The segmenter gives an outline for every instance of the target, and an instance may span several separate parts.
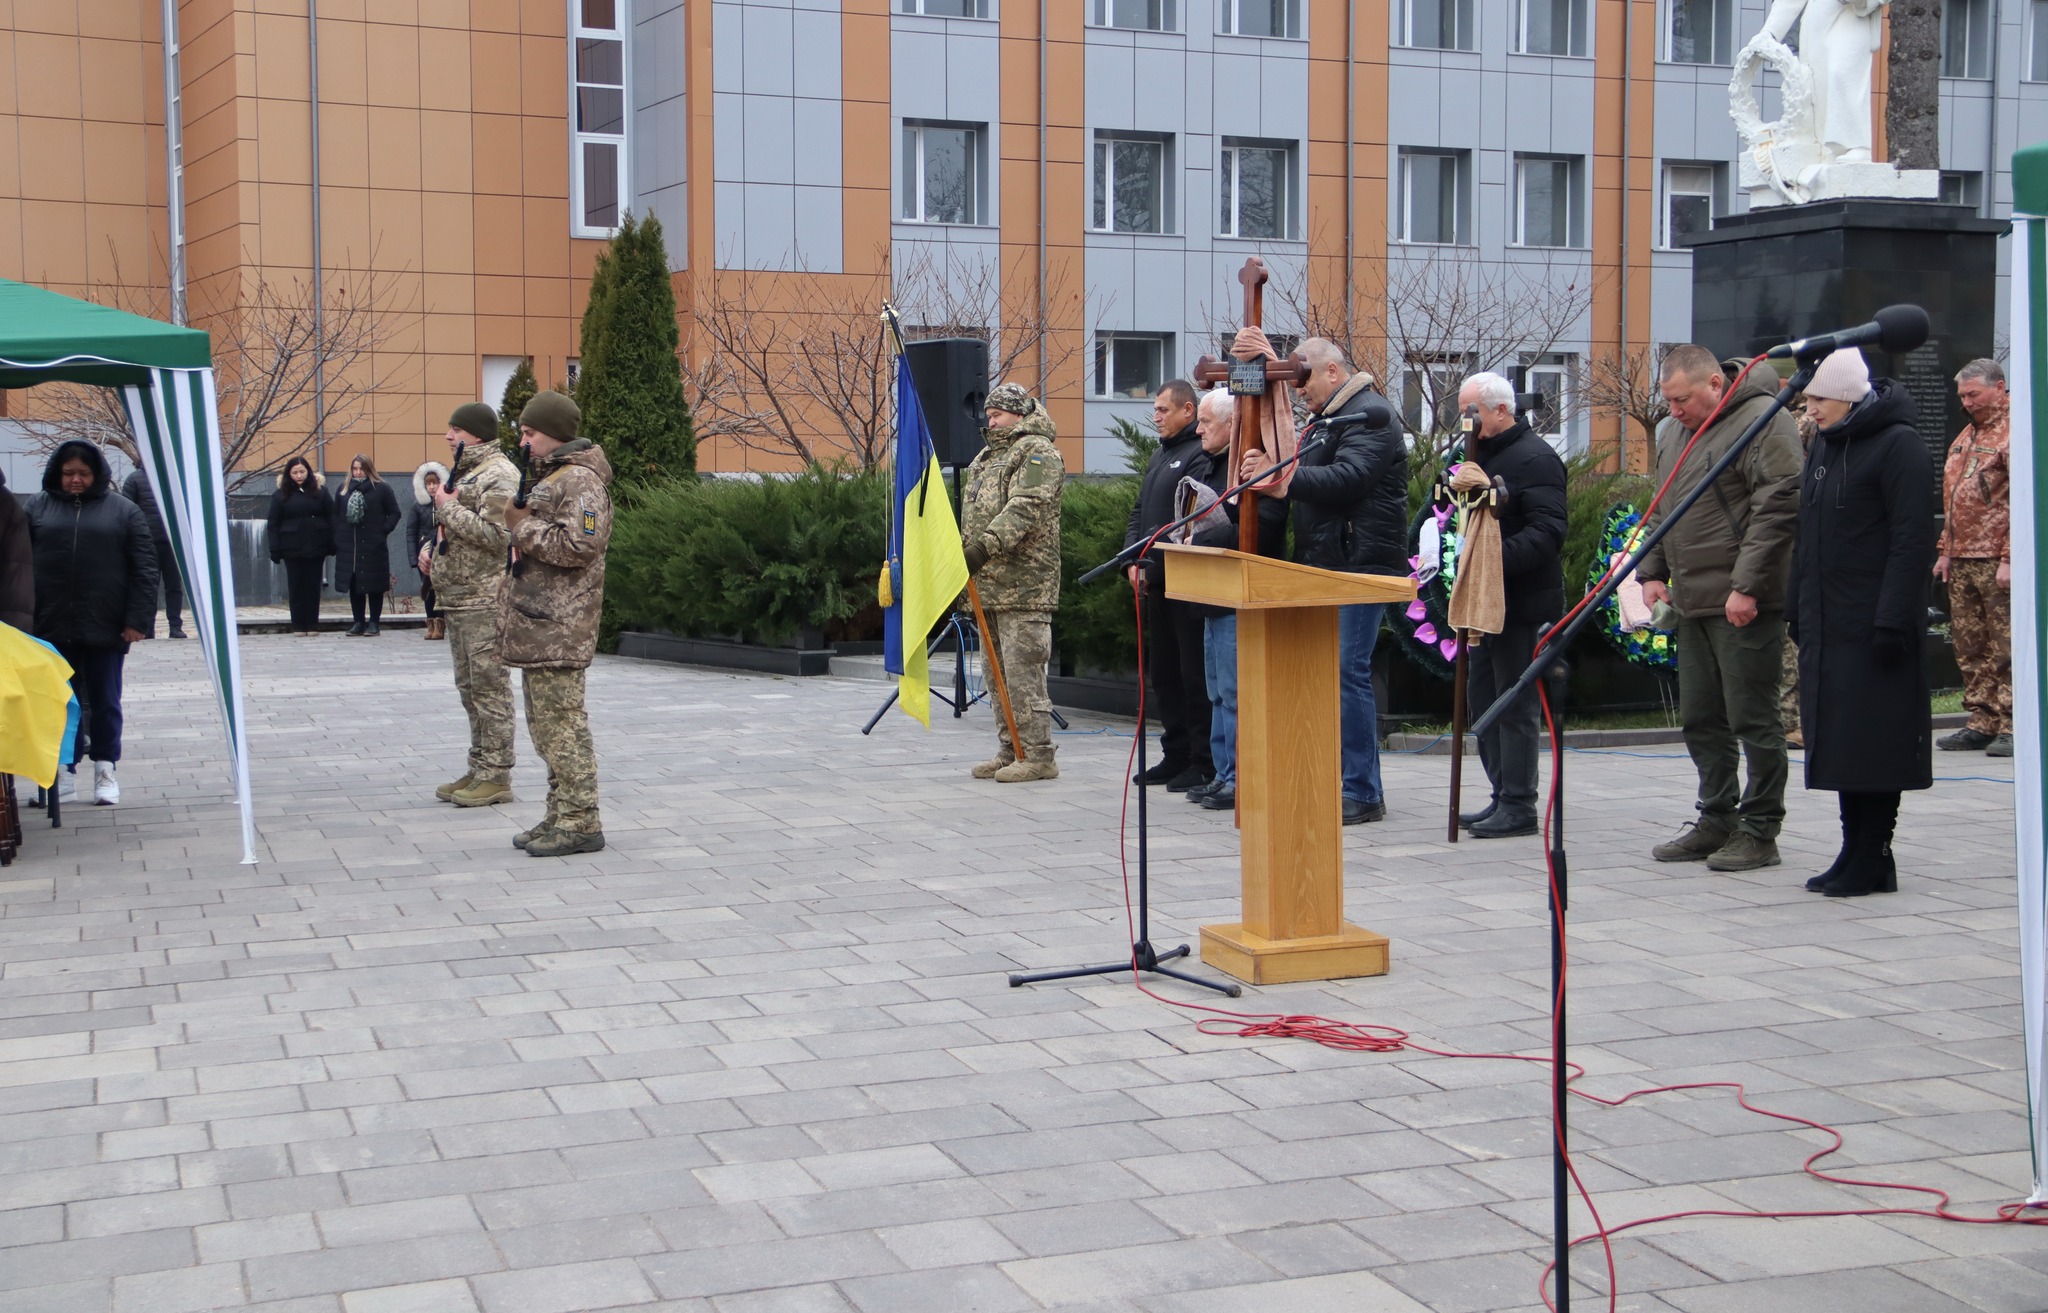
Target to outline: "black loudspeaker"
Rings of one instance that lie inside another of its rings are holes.
[[[984,404],[989,388],[987,342],[973,338],[945,338],[909,342],[905,351],[940,464],[944,467],[965,467],[983,449]]]

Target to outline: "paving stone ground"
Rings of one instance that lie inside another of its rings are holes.
[[[1126,945],[1117,822],[1129,729],[1081,718],[1061,740],[1058,782],[1003,787],[966,778],[992,742],[987,711],[923,732],[895,712],[867,739],[857,730],[884,691],[872,683],[733,675],[606,658],[589,680],[610,848],[590,858],[528,860],[507,841],[537,815],[542,773],[522,740],[517,807],[467,812],[433,803],[430,788],[460,772],[460,717],[441,645],[394,633],[380,639],[252,637],[244,645],[263,862],[244,867],[196,645],[152,642],[131,657],[123,806],[74,809],[54,833],[34,813],[24,854],[0,876],[0,1313],[259,1309],[274,1313],[776,1313],[1066,1309],[1155,1313],[1485,1313],[1536,1308],[1550,1218],[1546,1072],[1526,1064],[1333,1051],[1296,1040],[1215,1036],[1119,979],[1011,990],[1006,971],[1116,958]],[[1667,751],[1571,755],[1574,1051],[1597,1093],[1672,1082],[1741,1079],[1765,1104],[1846,1128],[1845,1167],[1943,1188],[1977,1212],[2024,1195],[2028,1174],[2012,881],[2010,763],[1943,755],[1944,783],[1905,802],[1899,895],[1829,902],[1798,888],[1832,849],[1832,796],[1794,793],[1783,868],[1729,877],[1644,856],[1689,813],[1690,764]],[[1250,992],[1243,1007],[1381,1022],[1450,1049],[1541,1052],[1548,1046],[1543,868],[1535,841],[1443,842],[1444,759],[1389,757],[1390,821],[1346,831],[1350,915],[1394,939],[1391,976]],[[2048,1232],[1891,1218],[1665,1223],[1617,1241],[1625,1310],[1688,1313],[2033,1313],[2048,1307]],[[1698,1091],[1574,1111],[1578,1163],[1609,1222],[1685,1208],[1834,1209],[1893,1198],[1803,1178],[1798,1165],[1823,1139]],[[1235,839],[1226,817],[1173,801],[1154,806],[1155,940],[1179,944],[1202,922],[1236,919]]]

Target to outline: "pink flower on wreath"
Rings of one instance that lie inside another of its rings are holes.
[[[1422,623],[1415,632],[1415,638],[1420,642],[1427,644],[1433,644],[1439,642],[1438,633],[1433,624],[1429,623]]]
[[[1427,619],[1427,609],[1425,604],[1422,600],[1418,599],[1409,604],[1406,610],[1406,617],[1412,621],[1420,622]]]

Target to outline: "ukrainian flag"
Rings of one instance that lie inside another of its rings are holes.
[[[885,670],[900,676],[898,700],[903,710],[930,728],[930,693],[926,646],[929,635],[965,587],[969,579],[959,530],[907,359],[897,338],[896,438],[894,452],[888,560],[883,580]],[[895,338],[893,314],[889,324]]]

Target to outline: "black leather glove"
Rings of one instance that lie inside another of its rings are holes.
[[[1907,635],[1893,629],[1879,628],[1873,631],[1871,642],[1872,658],[1880,671],[1893,671],[1904,665],[1909,651]]]
[[[970,543],[965,546],[964,551],[965,560],[970,576],[976,574],[985,565],[988,558],[988,552],[978,543]]]

